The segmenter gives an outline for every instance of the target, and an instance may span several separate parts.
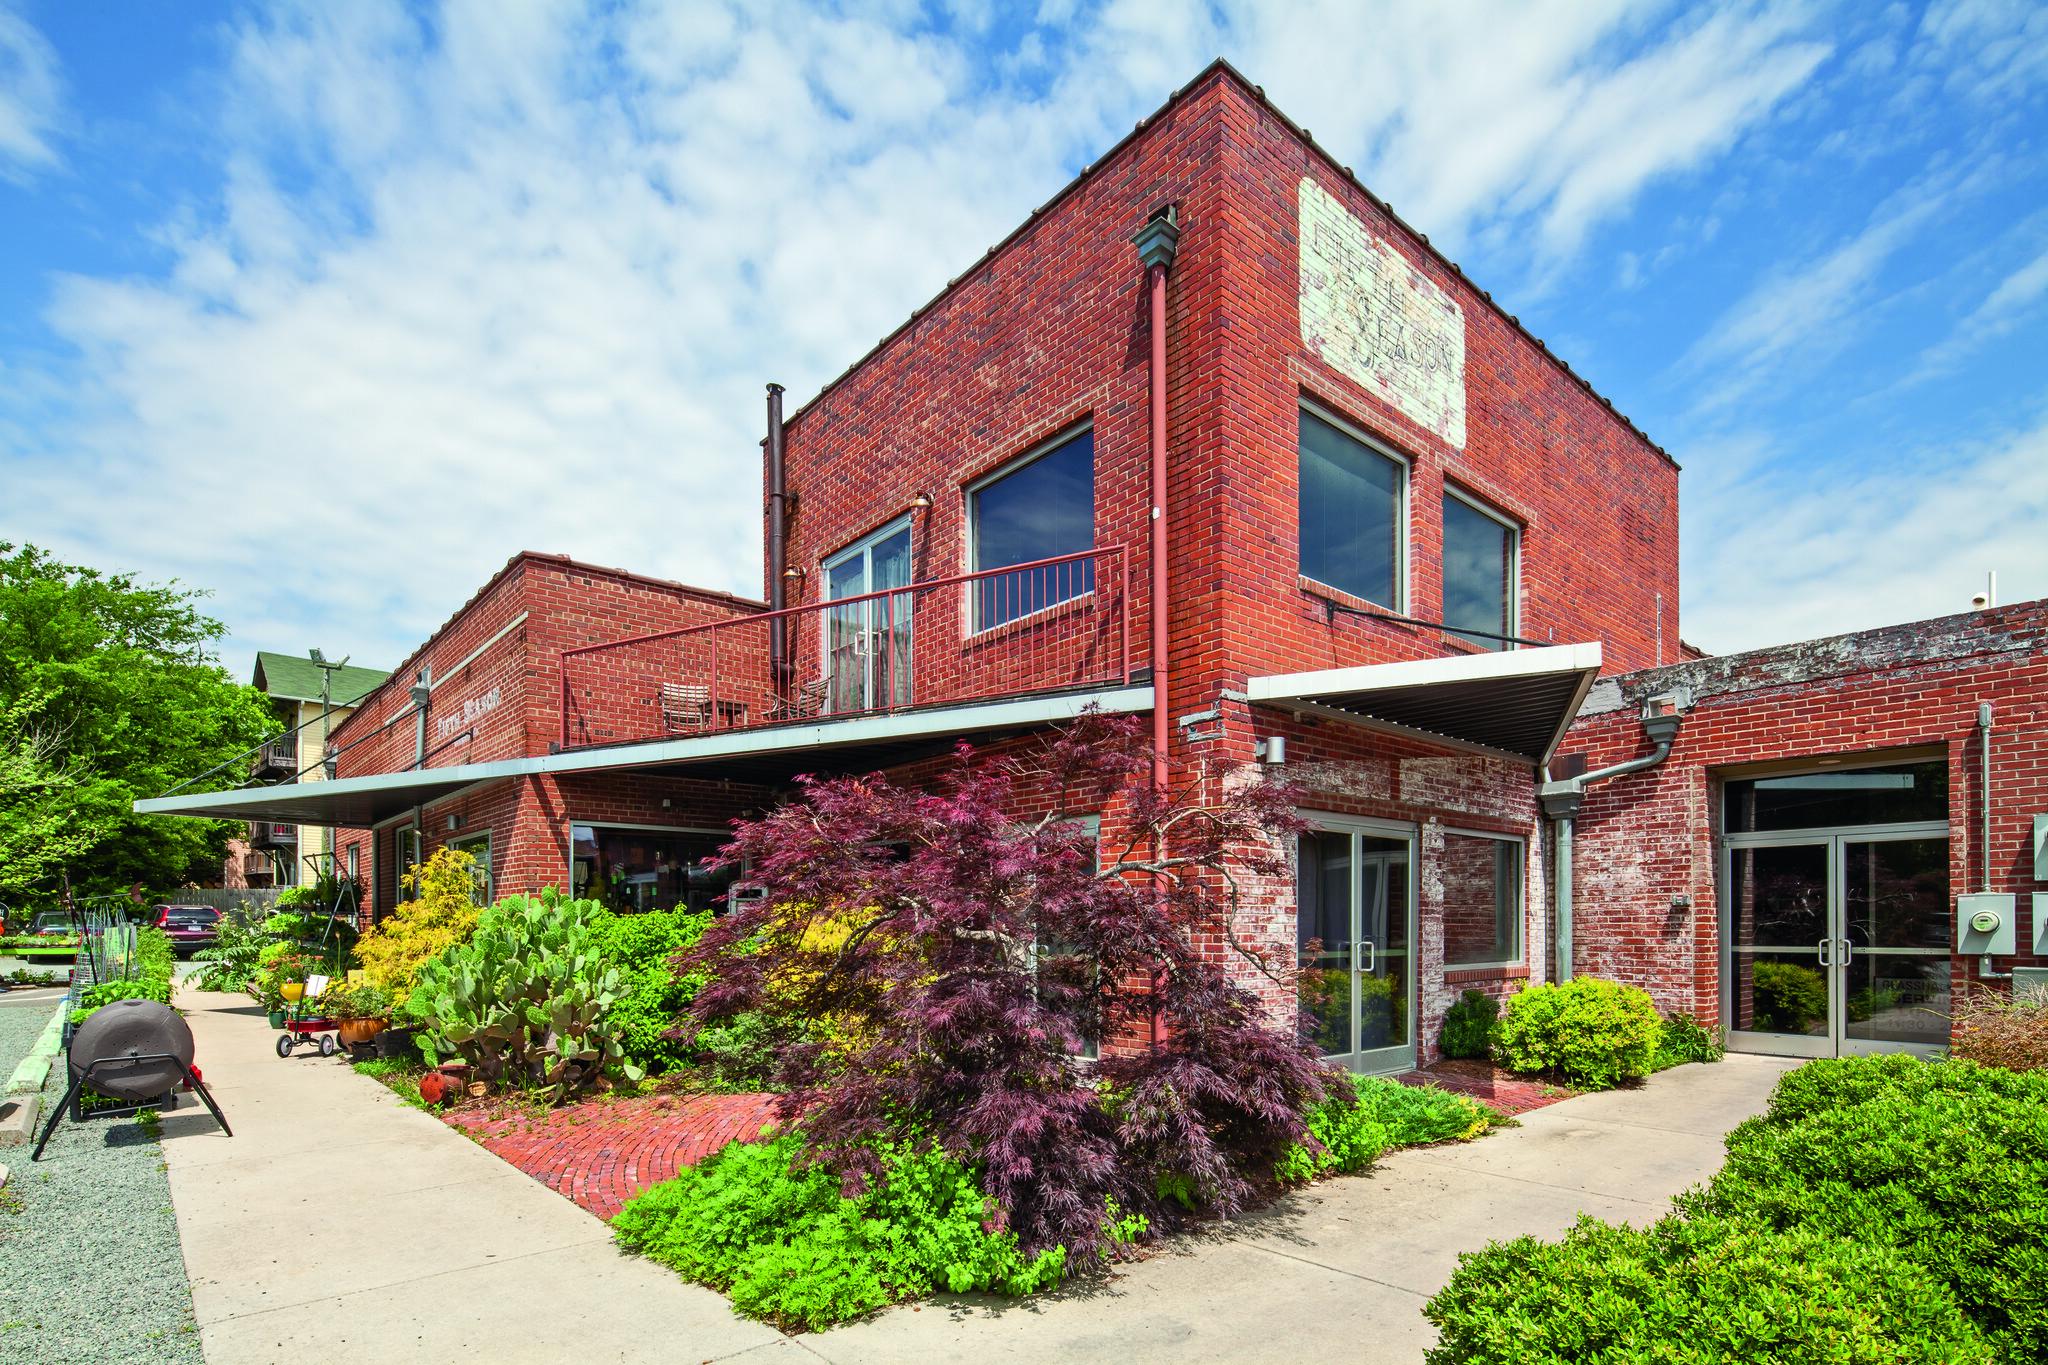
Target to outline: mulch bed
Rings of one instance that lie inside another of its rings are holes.
[[[453,1109],[441,1115],[493,1153],[608,1222],[629,1199],[735,1140],[752,1139],[773,1122],[774,1094],[692,1095],[658,1094],[631,1099],[600,1099],[537,1116],[511,1107]]]
[[[1435,1086],[1470,1096],[1509,1116],[1527,1112],[1575,1096],[1579,1092],[1539,1080],[1531,1080],[1496,1066],[1484,1059],[1443,1059],[1421,1070],[1401,1073],[1393,1078],[1411,1086]]]

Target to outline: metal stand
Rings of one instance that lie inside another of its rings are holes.
[[[94,1071],[101,1065],[170,1060],[179,1066],[189,1087],[199,1098],[220,1125],[225,1135],[232,1137],[232,1131],[201,1080],[193,1074],[189,1064],[173,1054],[155,1054],[143,1056],[125,1056],[102,1058],[90,1063],[85,1071],[74,1078],[62,1102],[51,1116],[31,1156],[32,1163],[38,1161],[57,1124],[69,1110]]]

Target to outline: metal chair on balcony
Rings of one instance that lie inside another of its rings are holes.
[[[660,704],[664,730],[669,733],[689,733],[710,729],[712,713],[709,686],[665,683],[660,686]]]
[[[776,720],[812,718],[821,714],[829,688],[829,679],[819,678],[804,683],[798,687],[791,697],[777,705],[771,713]]]

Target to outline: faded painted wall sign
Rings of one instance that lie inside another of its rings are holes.
[[[1339,201],[1304,176],[1299,185],[1300,284],[1299,309],[1302,341],[1321,359],[1457,449],[1463,449],[1466,437],[1464,318],[1458,303],[1377,237]]]
[[[501,690],[496,687],[480,696],[467,699],[463,702],[459,711],[454,711],[436,718],[437,738],[445,738],[456,732],[497,708],[501,700]]]

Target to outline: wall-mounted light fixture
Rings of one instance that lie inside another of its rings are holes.
[[[933,500],[929,492],[919,491],[913,494],[910,504],[911,510],[929,510],[933,505]]]
[[[459,829],[462,823],[462,817],[458,814],[451,814],[446,817],[446,827],[448,831],[452,832]]]

